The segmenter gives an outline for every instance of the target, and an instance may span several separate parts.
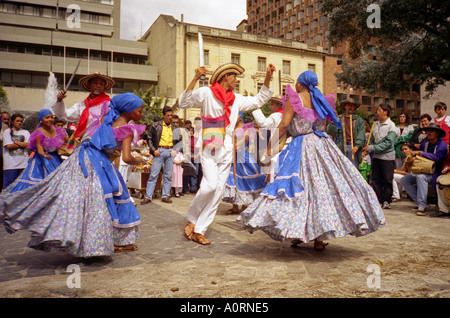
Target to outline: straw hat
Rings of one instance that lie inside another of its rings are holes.
[[[102,79],[105,80],[106,84],[105,91],[109,90],[110,89],[115,85],[115,81],[110,77],[101,73],[97,72],[95,72],[91,74],[83,77],[79,80],[79,86],[83,88],[88,91],[90,91],[89,85],[89,81],[92,79],[97,77]]]
[[[281,95],[275,95],[271,97],[270,100],[270,101],[274,101],[279,103],[282,104],[282,102]]]
[[[346,99],[340,102],[340,106],[341,108],[345,108],[345,105],[350,103],[355,105],[356,106],[355,109],[357,109],[360,105],[360,103],[356,101],[356,100],[352,98],[347,98],[349,99]]]
[[[214,72],[211,77],[210,82],[211,85],[217,82],[225,75],[231,73],[238,75],[242,74],[245,70],[243,67],[237,64],[233,63],[227,63],[218,67]]]

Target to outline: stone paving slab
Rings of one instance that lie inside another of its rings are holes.
[[[276,242],[260,231],[251,234],[241,229],[235,220],[237,215],[224,215],[230,204],[221,203],[215,220],[206,235],[213,243],[207,247],[187,240],[182,233],[185,222],[185,212],[194,195],[186,195],[180,198],[173,198],[173,204],[166,204],[157,199],[150,204],[138,207],[142,219],[137,251],[118,253],[111,256],[88,259],[75,258],[58,251],[42,252],[26,248],[29,232],[18,232],[11,235],[0,229],[0,297],[101,298],[123,297],[140,298],[222,298],[232,297],[269,298],[361,297],[365,298],[418,297],[433,298],[450,296],[450,252],[448,239],[450,231],[450,218],[419,217],[409,210],[415,205],[407,200],[392,204],[393,209],[385,211],[388,225],[376,232],[360,238],[348,237],[332,240],[323,253],[314,251],[312,243],[302,244],[297,248],[291,248],[289,242]],[[68,281],[73,277],[73,271],[66,271],[71,264],[77,265],[79,269],[81,286],[70,288]],[[369,266],[375,266],[380,272],[368,271]],[[435,205],[429,210],[436,211]]]

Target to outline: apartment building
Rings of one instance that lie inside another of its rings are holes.
[[[318,75],[320,88],[323,89],[323,61],[325,56],[324,52],[306,44],[295,41],[266,36],[250,34],[236,30],[230,30],[185,23],[167,15],[160,15],[143,37],[149,48],[149,58],[160,72],[159,83],[162,92],[166,92],[167,96],[176,99],[185,89],[192,79],[196,69],[199,65],[199,42],[198,33],[203,34],[205,66],[208,70],[206,79],[199,82],[197,86],[208,86],[210,77],[216,68],[225,63],[233,62],[242,65],[245,69],[244,75],[238,77],[239,83],[236,88],[236,92],[245,95],[256,95],[263,83],[268,62],[274,64],[278,70],[274,75],[271,85],[276,94],[283,93],[287,85],[293,86],[298,75],[305,70],[314,70]],[[187,119],[192,119],[200,114],[200,109],[190,109],[179,115]]]
[[[10,109],[14,111],[33,111],[41,109],[45,99],[45,90],[50,72],[54,73],[61,89],[65,86],[79,61],[80,65],[75,78],[69,88],[66,104],[70,105],[85,98],[87,93],[78,86],[78,79],[93,72],[100,72],[113,77],[117,83],[108,94],[115,94],[138,89],[146,90],[153,84],[157,84],[158,80],[157,67],[148,64],[148,50],[145,42],[120,40],[120,0],[6,0],[0,2],[0,79],[8,96]]]
[[[389,103],[396,111],[405,110],[416,119],[420,114],[420,85],[412,85],[410,90],[402,93],[393,99],[382,93],[372,95],[364,91],[356,90],[338,85],[334,74],[341,72],[342,60],[346,58],[346,43],[339,47],[332,47],[327,39],[328,33],[328,17],[321,12],[322,0],[246,0],[248,20],[242,23],[240,28],[248,33],[281,38],[300,42],[311,46],[315,46],[317,50],[326,53],[324,60],[324,94],[337,94],[339,101],[351,96],[362,103],[362,109],[372,113],[380,103]],[[377,56],[377,47],[371,46],[368,52],[368,58],[376,60]]]

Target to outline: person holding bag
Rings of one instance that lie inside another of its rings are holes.
[[[443,165],[448,152],[448,145],[441,139],[446,136],[446,132],[436,123],[431,123],[424,129],[427,133],[427,138],[421,143],[419,151],[412,151],[412,155],[418,155],[433,160],[436,164],[433,174],[423,173],[418,174],[412,173],[404,177],[400,181],[406,192],[417,205],[417,208],[411,209],[419,216],[424,216],[427,214],[425,210],[427,206],[428,185],[431,183],[434,188],[436,187],[436,181],[439,175],[441,174]]]

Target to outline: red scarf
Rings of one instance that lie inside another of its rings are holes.
[[[228,106],[233,105],[235,99],[235,95],[233,91],[231,90],[225,91],[225,89],[217,82],[210,87],[215,97],[224,104],[225,117],[225,127],[229,126],[230,121],[229,117],[230,117],[231,110]]]
[[[102,102],[112,100],[109,96],[104,93],[103,93],[93,98],[95,99],[91,99],[91,95],[90,95],[86,98],[84,102],[86,107],[83,111],[80,117],[80,119],[76,130],[74,134],[75,138],[79,137],[81,133],[85,131],[89,117],[89,109],[91,106],[95,106],[101,104]]]

